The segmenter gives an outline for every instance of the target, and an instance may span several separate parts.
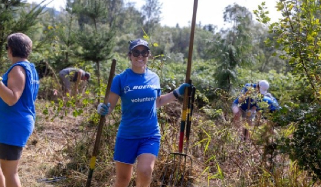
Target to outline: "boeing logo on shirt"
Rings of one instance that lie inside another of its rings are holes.
[[[124,87],[124,93],[127,94],[125,93],[129,92],[134,90],[131,90],[129,86],[125,86],[127,87]]]
[[[126,93],[131,91],[145,89],[154,88],[154,89],[159,87],[156,85],[139,85],[137,86],[133,86],[132,90],[130,87],[131,86],[126,86],[125,85],[124,90],[125,95]]]
[[[138,86],[134,86],[133,89],[133,90],[138,89],[142,89],[155,88],[153,89],[157,88],[157,85],[142,85]]]

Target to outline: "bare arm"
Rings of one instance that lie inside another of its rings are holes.
[[[112,112],[116,105],[119,99],[119,95],[115,94],[117,93],[110,92],[109,97],[109,101],[110,105],[108,113],[109,114]]]
[[[156,107],[158,108],[165,105],[166,104],[171,102],[176,99],[173,93],[174,92],[172,92],[162,95],[161,96],[157,98],[156,103]]]
[[[10,72],[8,75],[8,82],[6,87],[3,83],[4,82],[0,82],[0,96],[4,102],[10,106],[13,106],[20,98],[23,92],[25,87],[26,77],[26,73],[23,67],[19,66],[15,66]]]

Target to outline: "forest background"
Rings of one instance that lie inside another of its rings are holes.
[[[215,25],[196,24],[193,53],[193,62],[191,78],[197,89],[193,118],[191,147],[185,152],[192,156],[194,163],[189,179],[196,186],[320,186],[321,172],[321,143],[320,74],[321,70],[320,55],[321,38],[320,13],[320,2],[311,0],[280,0],[275,7],[283,14],[278,22],[271,23],[264,2],[253,13],[241,5],[235,4],[226,7],[223,15],[224,19],[231,27],[219,30]],[[112,59],[117,59],[116,74],[130,66],[127,57],[128,41],[140,37],[146,39],[150,43],[153,57],[148,66],[159,74],[163,93],[170,92],[185,80],[186,65],[191,27],[169,27],[160,25],[160,16],[161,7],[158,0],[148,0],[141,10],[137,10],[132,4],[124,4],[122,0],[81,0],[67,1],[65,10],[59,11],[45,7],[46,1],[38,5],[25,3],[20,0],[1,0],[0,5],[0,46],[5,46],[7,36],[14,32],[23,32],[30,36],[33,41],[33,52],[29,59],[36,64],[41,80],[39,96],[36,104],[38,115],[34,133],[28,144],[22,166],[31,161],[27,159],[48,159],[46,163],[35,165],[35,161],[32,168],[22,170],[31,174],[23,174],[24,186],[44,186],[38,178],[62,177],[52,185],[61,186],[83,186],[85,181],[99,117],[96,113],[96,106],[103,99]],[[278,99],[282,108],[278,113],[269,114],[265,112],[255,126],[249,127],[252,135],[251,143],[240,142],[238,128],[232,122],[231,104],[245,83],[258,81],[264,79],[270,82],[270,92]],[[163,137],[161,150],[155,172],[152,186],[157,186],[168,154],[177,150],[177,137],[179,125],[181,104],[177,102],[159,110],[159,119]],[[101,148],[93,181],[93,186],[107,186],[112,183],[115,174],[112,157],[114,141],[120,119],[120,108],[116,108],[115,114],[110,116],[104,129]],[[92,73],[91,81],[80,94],[63,97],[57,75],[60,70],[71,66],[81,68]],[[4,47],[0,48],[0,70],[3,74],[10,65]],[[51,151],[45,155],[41,155],[44,148]],[[54,147],[50,144],[61,137]],[[48,128],[53,132],[48,134]]]

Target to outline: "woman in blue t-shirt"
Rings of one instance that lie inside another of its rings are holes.
[[[98,107],[98,114],[103,115],[111,113],[120,97],[121,99],[121,104],[122,116],[116,139],[114,158],[116,162],[116,180],[114,186],[128,186],[133,172],[133,164],[137,161],[137,173],[136,186],[149,186],[151,182],[154,165],[159,152],[161,136],[157,118],[157,111],[156,109],[170,102],[183,95],[185,88],[191,86],[185,83],[171,93],[161,95],[160,81],[158,75],[147,68],[148,57],[150,56],[150,49],[147,42],[141,39],[137,39],[130,42],[128,56],[131,62],[131,67],[114,77],[111,87],[111,91],[109,97],[109,102],[107,105],[100,103]]]
[[[2,77],[0,83],[0,120],[1,118],[0,127],[0,186],[20,187],[21,185],[18,173],[18,163],[22,154],[22,150],[33,131],[34,127],[36,113],[35,110],[35,102],[39,87],[39,79],[34,64],[30,63],[27,59],[32,49],[32,41],[28,36],[22,33],[15,33],[8,36],[7,41],[6,48],[9,60],[13,63],[7,71]]]

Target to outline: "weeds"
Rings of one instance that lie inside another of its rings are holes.
[[[279,126],[266,119],[261,119],[258,126],[248,126],[251,133],[251,141],[240,141],[240,129],[232,124],[228,115],[220,111],[220,116],[224,116],[224,120],[217,115],[213,115],[209,110],[203,112],[195,107],[192,123],[191,138],[192,145],[186,152],[193,162],[192,166],[187,162],[186,167],[187,181],[193,181],[182,185],[199,187],[214,186],[252,186],[315,187],[320,185],[320,181],[313,179],[308,173],[301,170],[297,162],[290,160],[288,155],[282,152],[282,137],[291,136],[295,125]],[[54,111],[49,110],[47,115],[38,114],[35,131],[29,141],[22,160],[23,164],[27,166],[29,161],[32,166],[28,169],[22,166],[23,173],[31,173],[31,180],[22,175],[23,186],[44,186],[43,182],[37,182],[37,179],[45,178],[64,177],[64,180],[60,180],[50,183],[51,186],[78,187],[84,186],[87,177],[90,154],[92,150],[97,126],[98,115],[93,112],[92,104],[81,105],[83,112],[81,116],[74,117],[72,109],[67,111],[64,118],[56,118],[52,121],[48,120],[46,116],[54,115]],[[171,168],[170,164],[172,159],[168,160],[168,154],[178,151],[178,140],[181,103],[172,103],[162,108],[159,112],[159,121],[162,135],[161,148],[154,172],[151,187],[160,186],[165,166]],[[95,171],[92,182],[92,186],[110,186],[114,182],[115,174],[113,152],[115,138],[120,120],[120,107],[116,106],[114,114],[108,117],[103,130],[101,146],[101,150],[97,158]],[[44,100],[38,100],[37,107],[38,112],[49,103]],[[130,185],[135,187],[135,176],[134,174]]]

